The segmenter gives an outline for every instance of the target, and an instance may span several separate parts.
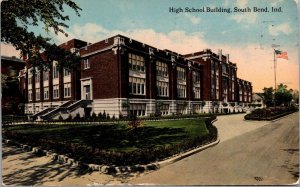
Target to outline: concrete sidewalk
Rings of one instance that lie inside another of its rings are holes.
[[[236,115],[232,115],[226,116],[227,115],[217,117],[217,121],[213,124],[217,127],[219,135],[220,142],[223,142],[236,137],[240,135],[251,131],[271,123],[271,121],[245,121],[243,117],[247,114],[234,114]]]

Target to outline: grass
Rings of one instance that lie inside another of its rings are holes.
[[[118,152],[129,152],[141,149],[146,149],[151,148],[162,147],[183,142],[194,137],[205,136],[203,135],[209,134],[203,119],[184,119],[186,120],[164,121],[149,121],[145,122],[143,127],[132,130],[127,127],[126,123],[122,123],[118,124],[114,123],[111,124],[93,125],[27,125],[6,127],[2,129],[7,132],[11,132],[18,135],[15,138],[25,141],[30,144],[34,144],[40,140],[50,140],[56,142],[64,142],[78,144],[95,148]]]

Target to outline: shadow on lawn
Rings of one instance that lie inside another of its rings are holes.
[[[47,130],[35,132],[25,132],[26,136],[25,139],[29,139],[28,138],[37,140],[40,139],[47,139],[59,142],[69,142],[82,144],[88,146],[95,147],[101,149],[120,149],[124,150],[132,148],[149,148],[160,145],[168,144],[173,143],[179,142],[188,137],[187,133],[185,132],[183,128],[166,128],[144,127],[131,130],[123,126],[119,125],[99,125],[97,126],[73,126],[75,127],[70,126],[70,128],[62,130],[59,128],[49,131]]]

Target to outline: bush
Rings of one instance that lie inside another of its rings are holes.
[[[247,120],[272,120],[278,118],[296,111],[296,109],[291,107],[272,107],[268,108],[259,108],[254,110],[249,114],[247,114],[244,118]]]
[[[129,123],[127,124],[130,129],[134,129],[132,130],[139,128],[137,127],[142,127],[143,126],[143,122],[135,116],[133,116],[131,120],[132,121],[127,122]]]

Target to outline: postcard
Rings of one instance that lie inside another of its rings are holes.
[[[27,186],[36,185],[66,186],[71,185],[87,186],[112,185],[299,185],[299,17],[297,0],[193,0],[189,1],[175,0],[88,0],[34,1],[30,3],[24,0],[1,1],[1,39],[2,139],[2,184]]]

